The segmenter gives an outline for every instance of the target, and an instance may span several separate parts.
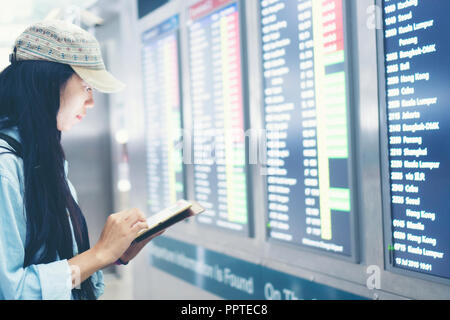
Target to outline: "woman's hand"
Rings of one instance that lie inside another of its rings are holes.
[[[120,258],[123,263],[127,263],[135,257],[141,250],[147,244],[153,239],[158,236],[164,233],[165,230],[163,230],[159,232],[140,242],[133,242],[130,246]]]
[[[109,215],[99,240],[93,248],[100,259],[107,265],[111,264],[118,260],[130,247],[130,245],[137,236],[139,231],[148,227],[145,216],[139,209],[132,209]]]

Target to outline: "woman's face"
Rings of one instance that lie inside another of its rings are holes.
[[[87,108],[93,108],[94,104],[92,88],[75,73],[68,81],[61,93],[60,102],[60,108],[57,115],[57,128],[61,131],[66,131],[71,130],[72,126],[80,122],[86,116]]]

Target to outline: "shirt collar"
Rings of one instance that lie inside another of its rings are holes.
[[[3,133],[7,135],[8,135],[16,140],[20,143],[21,141],[20,135],[17,126],[13,126],[13,127],[2,130]],[[64,169],[66,177],[67,177],[68,173],[68,161],[66,160],[64,160]]]
[[[15,125],[14,127],[12,127],[2,130],[3,133],[15,139],[16,140],[17,140],[20,144],[21,140],[17,125],[16,127]]]

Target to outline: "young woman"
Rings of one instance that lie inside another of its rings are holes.
[[[67,163],[61,143],[61,132],[69,130],[86,116],[87,110],[94,107],[92,88],[105,92],[119,91],[124,86],[104,69],[98,42],[91,35],[79,28],[59,21],[36,24],[30,27],[17,39],[10,64],[0,75],[0,299],[97,299],[103,292],[104,285],[101,269],[118,261],[125,264],[135,256],[150,239],[138,245],[131,244],[138,232],[147,226],[142,212],[137,209],[133,209],[113,214],[108,218],[98,242],[91,248],[85,218],[77,203],[75,190],[67,178]]]

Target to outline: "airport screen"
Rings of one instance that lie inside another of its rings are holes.
[[[184,197],[182,150],[181,145],[182,139],[180,87],[178,41],[178,16],[176,16],[143,33],[142,38],[142,59],[146,132],[147,183],[148,193],[148,206],[150,213],[156,213]]]
[[[348,61],[346,43],[344,0],[300,0],[296,1],[260,0],[260,15],[264,94],[264,117],[266,133],[267,167],[266,189],[268,202],[267,231],[269,238],[306,247],[315,250],[350,257],[354,256],[352,193],[350,151]]]
[[[242,77],[241,37],[239,13],[239,2],[223,0],[208,0],[198,2],[189,9],[189,51],[191,107],[193,135],[194,184],[195,199],[207,210],[196,219],[200,223],[248,235],[248,214],[244,111]]]
[[[450,175],[450,113],[448,108],[450,104],[450,74],[449,70],[450,44],[449,38],[450,22],[448,15],[450,11],[450,1],[444,0],[427,1],[423,0],[387,0],[382,2],[384,29],[383,28],[386,101],[386,113],[388,164],[390,196],[387,200],[390,206],[390,215],[388,219],[391,233],[388,237],[390,262],[392,267],[450,279],[450,235],[449,229],[450,223],[449,205]]]

